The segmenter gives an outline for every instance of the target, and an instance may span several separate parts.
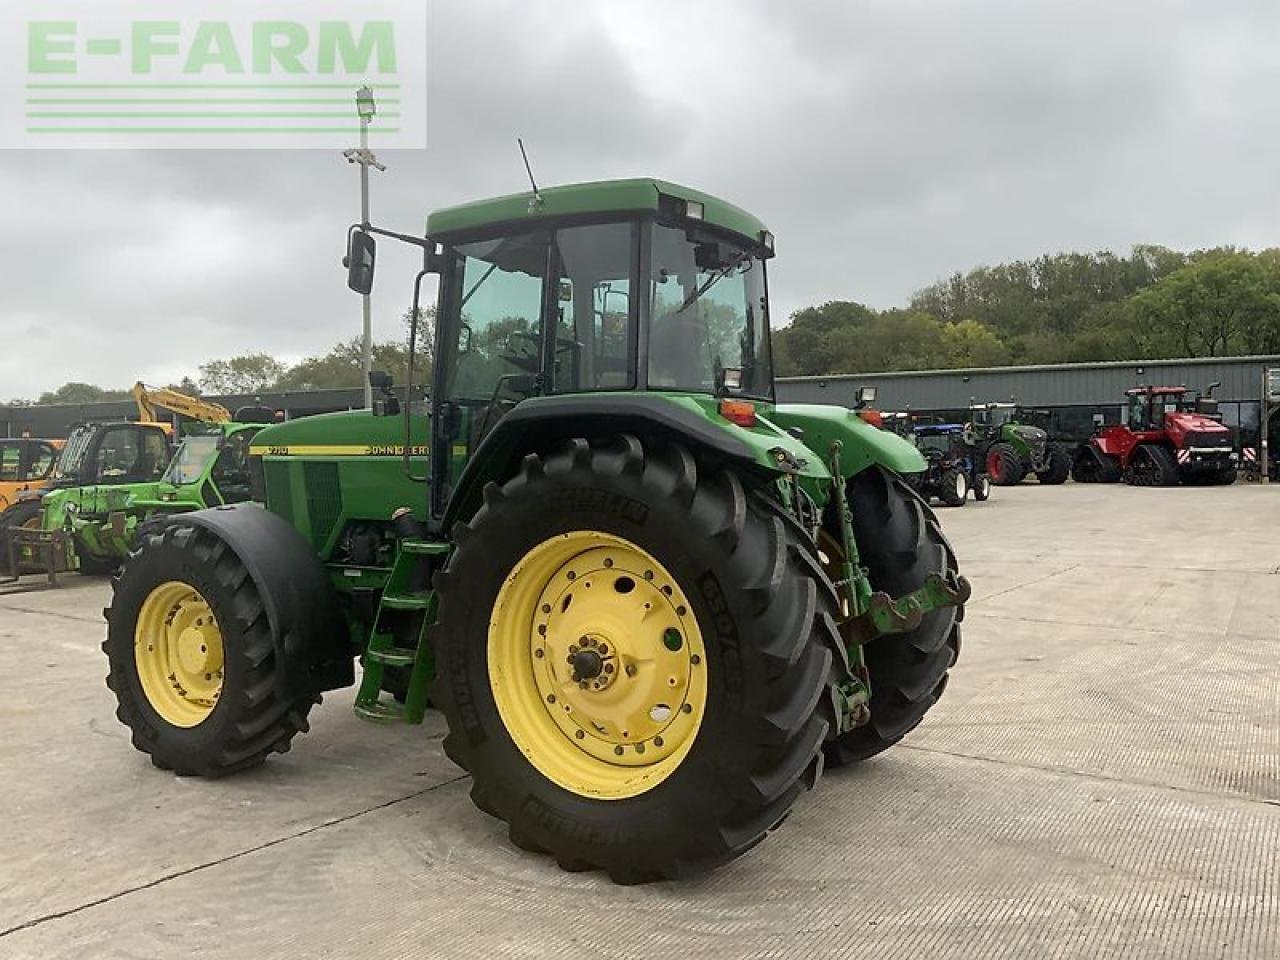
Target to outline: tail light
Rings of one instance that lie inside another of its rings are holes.
[[[756,408],[754,403],[745,401],[724,399],[719,402],[719,414],[731,422],[744,427],[750,427],[756,425]]]

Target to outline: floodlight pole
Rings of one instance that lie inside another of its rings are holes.
[[[357,112],[360,122],[360,148],[344,151],[344,157],[351,163],[360,164],[361,224],[367,227],[370,223],[369,200],[369,167],[372,166],[381,171],[386,169],[368,147],[368,127],[376,114],[376,106],[372,89],[367,84],[358,89],[355,96]],[[365,409],[371,409],[373,401],[369,376],[372,366],[372,339],[371,296],[365,293],[362,297],[362,378]]]

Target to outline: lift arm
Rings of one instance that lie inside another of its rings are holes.
[[[139,381],[135,385],[132,392],[139,411],[139,417],[142,422],[159,422],[156,415],[157,409],[167,410],[201,422],[214,424],[229,422],[232,418],[231,413],[224,407],[215,403],[194,398],[170,389],[150,387]]]

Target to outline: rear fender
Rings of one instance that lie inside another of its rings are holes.
[[[354,657],[344,617],[331,581],[311,546],[290,524],[253,502],[183,513],[182,522],[206,529],[224,541],[244,563],[261,596],[272,631],[277,659],[276,686],[282,697],[294,697],[354,684]]]
[[[801,430],[804,444],[824,462],[828,461],[832,444],[838,440],[841,444],[840,461],[841,471],[847,479],[877,465],[902,474],[920,473],[926,469],[926,460],[913,444],[895,434],[877,428],[862,420],[855,411],[840,406],[796,404],[779,404],[769,418],[784,428]]]
[[[829,479],[824,456],[814,458],[807,446],[773,423],[763,404],[755,426],[743,427],[730,422],[716,413],[718,401],[714,397],[655,393],[603,393],[541,397],[523,402],[503,417],[483,440],[461,474],[441,520],[441,530],[448,531],[456,521],[468,519],[480,506],[484,485],[491,481],[502,482],[516,472],[524,455],[547,453],[570,438],[612,437],[626,432],[644,439],[662,439],[682,443],[702,462],[733,465],[748,485],[768,483],[788,471],[815,482]],[[789,468],[779,468],[779,455]]]

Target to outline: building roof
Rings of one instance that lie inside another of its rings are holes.
[[[864,373],[840,373],[779,377],[780,381],[791,382],[949,376],[982,374],[1029,373],[1059,371],[1067,372],[1076,371],[1147,367],[1184,366],[1247,363],[1272,363],[1280,365],[1280,355],[1247,355],[1245,356],[1123,360],[1027,365],[1018,365],[897,371],[883,371]]]
[[[637,178],[580,183],[539,189],[540,203],[531,191],[475,201],[434,211],[427,218],[426,234],[433,237],[503,224],[530,222],[552,217],[616,213],[658,212],[660,196],[666,195],[703,204],[705,222],[760,242],[767,229],[763,222],[752,215],[728,202],[691,188],[652,178]]]

